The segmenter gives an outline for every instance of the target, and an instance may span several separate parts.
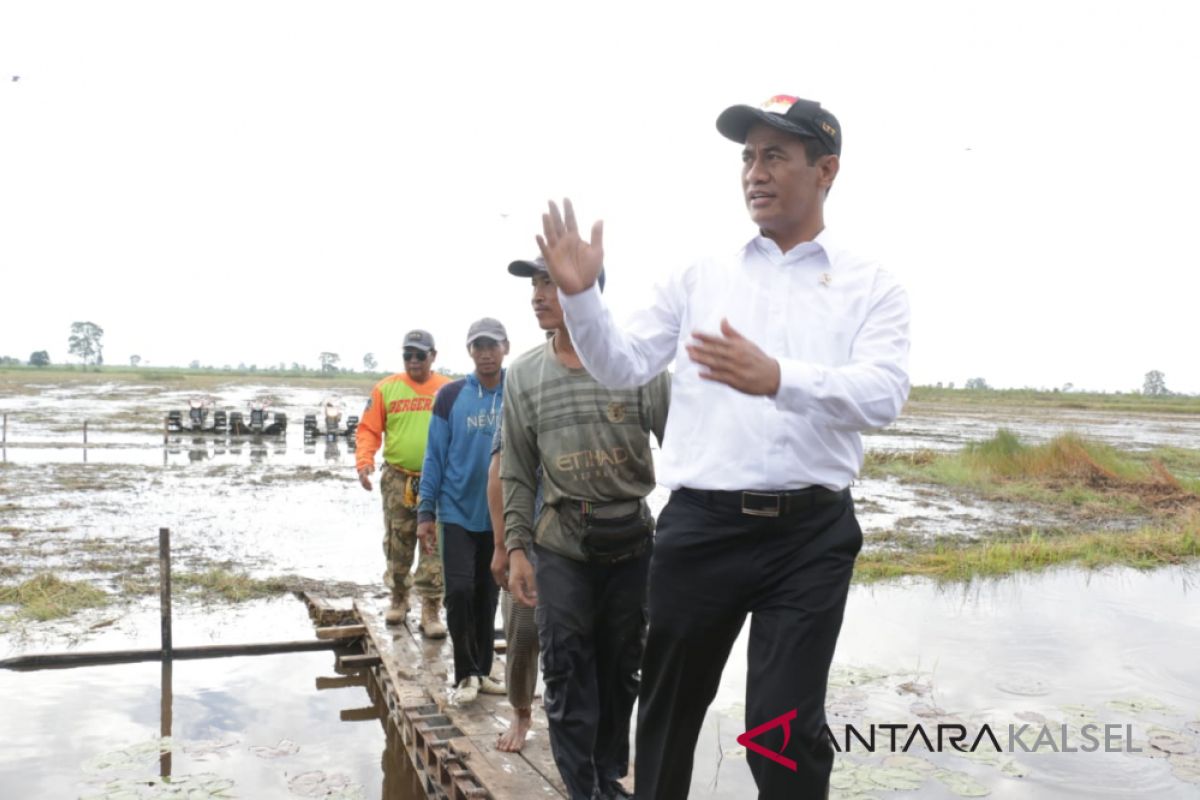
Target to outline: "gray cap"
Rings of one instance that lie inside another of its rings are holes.
[[[485,317],[471,324],[467,337],[467,345],[469,346],[479,338],[489,338],[499,342],[507,342],[507,333],[502,323],[493,318]]]
[[[532,277],[536,274],[543,273],[548,274],[548,268],[543,257],[539,256],[531,260],[518,260],[510,262],[508,266],[508,270],[512,275],[520,277]],[[603,267],[597,281],[602,292],[605,285],[605,272]]]
[[[413,348],[427,352],[435,349],[434,339],[431,334],[427,331],[419,329],[415,329],[408,332],[404,337],[402,346],[405,348]]]

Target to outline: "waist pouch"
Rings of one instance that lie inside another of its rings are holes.
[[[653,536],[653,520],[645,503],[639,500],[603,504],[582,503],[583,519],[582,549],[587,561],[606,564],[614,564],[638,557],[646,550]]]

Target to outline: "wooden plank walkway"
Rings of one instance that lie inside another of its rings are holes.
[[[398,728],[408,756],[429,798],[437,800],[558,800],[567,794],[554,765],[540,702],[535,700],[532,729],[522,753],[506,753],[496,750],[497,735],[508,728],[510,707],[505,697],[480,694],[473,703],[459,708],[450,702],[452,658],[450,640],[426,640],[417,632],[417,612],[410,614],[408,626],[387,627],[371,601],[355,600],[351,609],[339,609],[323,598],[304,596],[314,622],[320,626],[362,626],[361,651],[355,652],[368,658],[343,658],[338,673],[366,675],[372,696],[381,697],[388,714],[387,724]],[[497,658],[492,675],[503,677],[503,661]]]

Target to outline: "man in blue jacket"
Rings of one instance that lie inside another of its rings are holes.
[[[505,694],[504,684],[489,677],[493,658],[494,622],[499,592],[490,570],[494,546],[486,492],[492,440],[501,412],[504,374],[502,363],[510,347],[503,324],[493,318],[482,318],[470,326],[466,346],[476,368],[473,374],[440,388],[434,402],[419,492],[418,535],[428,553],[436,546],[436,523],[442,523],[445,606],[454,655],[455,689],[452,700],[460,705],[474,700],[479,692]]]

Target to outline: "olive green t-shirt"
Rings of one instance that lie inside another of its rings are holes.
[[[655,480],[649,435],[652,431],[661,445],[669,401],[670,379],[665,370],[640,389],[608,389],[582,369],[570,369],[558,362],[550,340],[519,357],[508,370],[504,389],[501,473],[504,493],[506,548],[527,547],[532,541],[562,555],[582,560],[580,502],[605,503],[642,499],[654,489]],[[545,506],[534,531],[534,505],[538,469],[541,465]]]

